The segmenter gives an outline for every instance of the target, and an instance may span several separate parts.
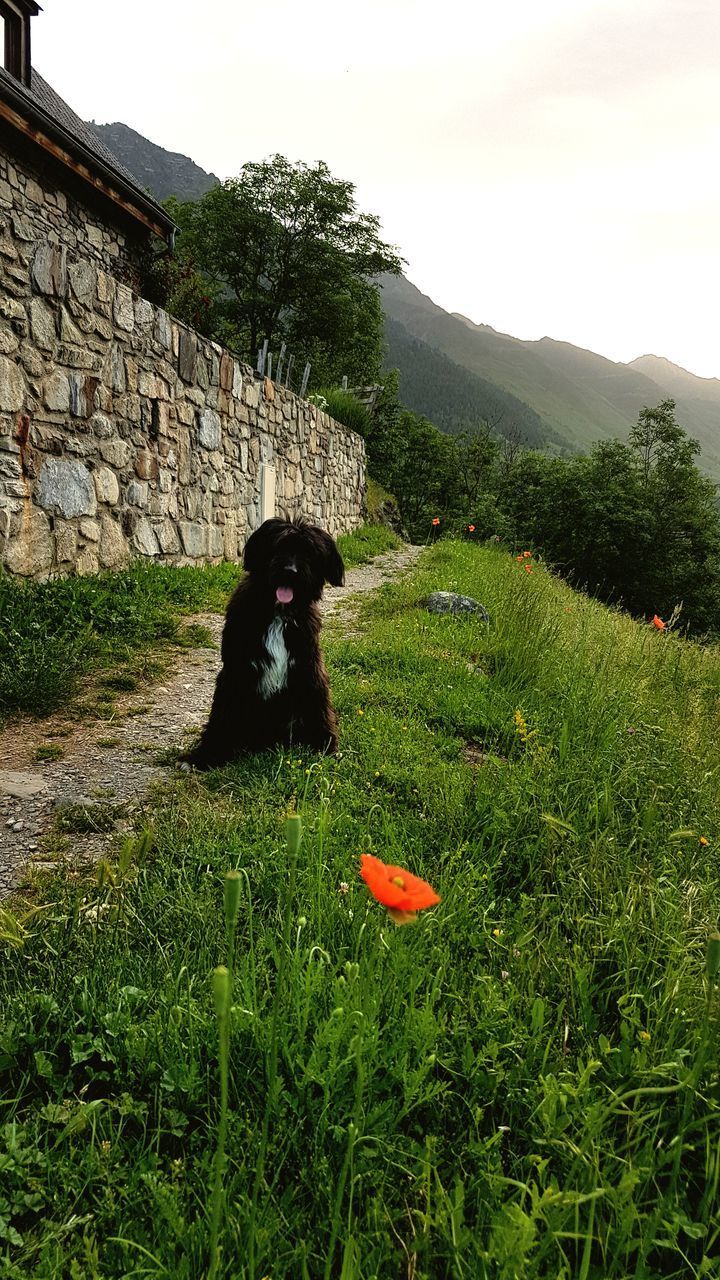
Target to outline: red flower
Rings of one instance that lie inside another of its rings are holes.
[[[475,530],[475,526],[471,524],[468,527],[469,532],[473,533]]]
[[[523,561],[523,555],[521,554],[516,557],[517,562],[522,563]]]
[[[529,550],[527,550],[523,552],[523,557],[525,558],[529,558],[532,556],[532,552]]]
[[[527,563],[523,566],[526,572],[527,573],[532,574],[533,571],[531,566]]]
[[[440,522],[440,520],[438,517],[434,517],[431,522],[433,526],[439,526]]]
[[[363,854],[361,858],[361,875],[375,899],[388,908],[388,912],[395,923],[401,925],[414,921],[418,911],[437,904],[441,899],[427,882],[396,866],[386,864],[374,856]]]
[[[666,629],[666,624],[658,615],[654,615],[652,622],[656,629],[662,631]]]

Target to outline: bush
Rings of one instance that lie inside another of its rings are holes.
[[[326,403],[325,411],[338,422],[366,438],[370,431],[372,426],[372,420],[369,411],[357,398],[352,392],[337,388],[323,388],[315,394],[317,399],[323,398]]]

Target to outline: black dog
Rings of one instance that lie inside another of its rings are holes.
[[[277,745],[303,744],[319,752],[337,750],[337,719],[330,700],[328,680],[319,645],[321,621],[318,604],[325,582],[338,586],[344,584],[344,565],[336,544],[328,533],[301,520],[268,519],[248,540],[244,553],[246,575],[229,600],[221,645],[222,667],[218,676],[209,720],[196,746],[184,757],[188,764],[202,770],[217,767],[245,753],[258,752]]]

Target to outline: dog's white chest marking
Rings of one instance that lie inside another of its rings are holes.
[[[266,700],[287,687],[288,671],[290,663],[288,652],[285,642],[283,620],[277,616],[270,624],[264,638],[264,645],[268,660],[264,666],[259,683],[260,694]]]

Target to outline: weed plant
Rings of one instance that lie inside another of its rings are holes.
[[[426,552],[414,573],[362,605],[363,633],[348,637],[331,621],[325,645],[341,727],[341,755],[325,760],[296,751],[265,754],[203,777],[177,778],[154,798],[154,851],[143,844],[84,882],[68,872],[40,882],[0,920],[5,955],[0,972],[0,1273],[9,1280],[126,1277],[240,1278],[475,1280],[692,1280],[716,1275],[720,1233],[720,1090],[718,1086],[718,941],[712,941],[720,906],[719,653],[639,624],[582,597],[537,568],[531,573],[499,551],[442,542]],[[362,851],[407,868],[431,882],[443,901],[407,928],[396,929],[358,878]],[[233,943],[226,1107],[218,1111],[218,1035],[209,977],[228,958],[222,888],[227,870],[241,873]],[[434,589],[461,590],[486,604],[492,622],[427,614],[421,600]],[[285,850],[284,815],[296,804],[304,836],[295,860]],[[207,1202],[221,1169],[222,1210],[212,1262]]]

